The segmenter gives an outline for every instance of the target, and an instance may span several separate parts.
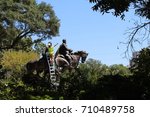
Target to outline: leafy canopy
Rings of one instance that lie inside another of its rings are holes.
[[[21,69],[22,71],[23,67],[24,69],[27,62],[39,59],[39,55],[35,52],[31,51],[30,52],[22,51],[8,50],[9,51],[4,51],[2,54],[2,58],[0,60],[0,64],[4,67],[2,68],[6,70],[10,71],[9,70],[14,72],[15,73],[21,73]]]
[[[132,60],[131,60],[134,64],[130,67],[132,68],[130,68],[133,73],[139,76],[144,76],[149,78],[150,76],[150,67],[149,69],[150,63],[150,48],[148,47],[146,48],[144,48],[140,51],[139,52],[138,56],[136,58],[132,58]]]
[[[37,4],[35,0],[1,0],[0,3],[0,36],[1,34],[0,41],[0,50],[4,49],[8,49],[15,48],[15,47],[23,38],[27,38],[36,37],[36,39],[34,39],[34,43],[50,38],[53,36],[57,36],[59,32],[59,26],[60,28],[59,19],[55,16],[55,12],[53,10],[51,5],[44,2]]]
[[[135,14],[138,14],[139,16],[146,17],[148,19],[150,19],[150,1],[148,0],[89,0],[89,2],[94,3],[93,10],[99,11],[103,14],[105,13],[109,13],[110,11],[114,14],[113,15],[117,16],[121,16],[121,18],[124,18],[125,15],[123,14],[126,12],[128,12],[130,7],[133,6],[135,10]]]
[[[138,42],[140,45],[144,40],[148,40],[149,42],[150,26],[150,0],[88,0],[95,5],[91,8],[96,11],[100,11],[100,13],[105,14],[105,13],[109,13],[111,12],[114,16],[118,17],[119,15],[123,20],[125,16],[125,12],[129,12],[131,9],[135,11],[135,14],[141,17],[146,21],[142,22],[141,23],[141,19],[139,23],[137,20],[134,24],[134,27],[130,28],[127,33],[128,34],[128,41],[124,44],[127,44],[127,48],[125,52],[126,54],[129,50],[129,48],[132,52],[134,50],[133,43]],[[140,35],[140,36],[138,35],[139,33]],[[142,34],[142,38],[141,36]]]

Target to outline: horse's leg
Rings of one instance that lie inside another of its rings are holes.
[[[55,71],[56,74],[59,75],[61,74],[61,71],[57,69],[59,69],[60,68],[56,68]]]

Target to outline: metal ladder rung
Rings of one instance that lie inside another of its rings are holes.
[[[51,71],[55,71],[55,68],[50,68]]]
[[[51,79],[51,82],[56,82],[56,79]]]
[[[51,76],[55,76],[54,72],[52,75],[51,73]]]
[[[56,71],[54,69],[50,69],[50,71]]]
[[[52,69],[49,71],[56,72],[54,71],[56,70]]]
[[[53,80],[57,80],[55,79],[57,78],[52,76],[51,79]]]
[[[51,79],[52,84],[54,82],[56,82],[56,79]]]
[[[59,86],[59,84],[56,79],[55,68],[54,64],[50,64],[50,61],[47,59],[48,64],[49,68],[50,78],[52,84],[56,86]]]

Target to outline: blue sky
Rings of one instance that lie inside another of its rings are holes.
[[[119,17],[114,17],[111,13],[109,14],[105,14],[103,15],[98,12],[96,12],[91,9],[92,5],[92,4],[87,1],[89,0],[37,0],[37,2],[39,2],[43,1],[52,5],[56,15],[60,20],[61,25],[60,28],[60,36],[52,38],[52,44],[57,44],[55,43],[61,44],[62,39],[66,39],[67,40],[67,44],[69,48],[73,49],[73,51],[83,50],[88,52],[89,54],[88,58],[99,60],[104,64],[110,65],[115,64],[121,64],[128,65],[130,61],[126,58],[122,58],[124,57],[124,52],[126,48],[126,45],[122,44],[119,43],[122,42],[126,42],[127,40],[128,35],[125,35],[125,33],[128,28],[133,26],[133,20],[138,18],[134,15],[133,11],[126,14],[125,21],[120,19]],[[57,50],[58,46],[54,49]]]

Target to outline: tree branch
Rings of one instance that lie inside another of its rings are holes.
[[[15,39],[11,45],[10,48],[12,48],[24,37],[28,34],[32,32],[30,30],[25,32],[24,31],[19,34]]]
[[[144,41],[149,39],[150,33],[150,28],[146,26],[150,26],[150,20],[149,22],[143,23],[140,24],[140,25],[137,23],[134,24],[138,26],[136,26],[130,29],[129,30],[127,33],[130,33],[128,37],[128,41],[125,43],[122,44],[127,44],[126,50],[125,53],[125,57],[128,57],[126,56],[129,51],[130,48],[131,52],[135,51],[134,48],[133,43],[136,42],[140,43],[140,44]],[[144,29],[143,35],[144,36],[140,38],[141,34],[137,39],[136,37],[139,32],[140,34],[140,30],[142,32]]]

